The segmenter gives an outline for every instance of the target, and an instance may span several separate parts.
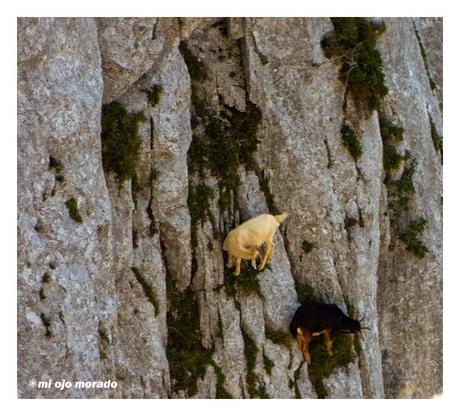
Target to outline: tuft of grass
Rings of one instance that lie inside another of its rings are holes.
[[[308,284],[309,283],[297,284],[296,282],[297,301],[301,304],[303,304],[309,302],[314,302],[319,301],[318,295],[316,293],[313,287]]]
[[[300,377],[300,371],[303,363],[301,363],[294,373],[294,380],[293,382],[295,390],[295,395],[296,399],[300,399],[302,398],[298,387],[297,382]]]
[[[405,159],[404,155],[399,154],[394,144],[401,142],[403,139],[404,129],[397,125],[393,124],[381,114],[379,112],[379,123],[381,136],[383,144],[383,166],[387,176],[385,182],[388,182],[388,174],[391,170],[395,170],[399,168],[401,164]]]
[[[45,300],[47,297],[43,287],[41,287],[39,291],[39,296],[40,300]]]
[[[210,361],[210,365],[212,365],[215,371],[216,377],[216,398],[219,399],[230,399],[235,398],[225,389],[224,385],[226,380],[226,377],[221,368],[212,358]]]
[[[301,245],[302,250],[307,254],[311,252],[315,246],[315,244],[304,239]]]
[[[188,47],[186,41],[181,41],[179,45],[179,49],[187,66],[190,76],[194,81],[203,82],[206,78],[206,72],[204,64],[194,55]]]
[[[195,97],[193,101],[195,116],[204,127],[204,134],[194,134],[188,155],[188,164],[191,173],[198,173],[201,179],[205,179],[208,172],[219,179],[219,206],[222,212],[226,211],[231,205],[232,197],[240,185],[240,179],[237,168],[242,165],[249,170],[256,170],[257,166],[253,156],[258,144],[257,133],[261,118],[261,114],[257,106],[248,101],[246,112],[241,112],[233,108],[227,107],[218,115],[206,109],[204,103]]]
[[[101,124],[102,156],[103,166],[106,173],[111,172],[115,173],[120,186],[127,180],[132,179],[136,177],[136,166],[141,140],[138,133],[138,123],[146,120],[143,112],[135,113],[129,113],[121,103],[115,101],[111,103],[103,105],[102,110]]]
[[[55,172],[55,180],[60,183],[63,184],[65,183],[65,178],[63,174],[64,168],[63,163],[54,157],[55,156],[50,155],[49,158],[49,162],[48,166],[49,170],[54,170]]]
[[[260,171],[258,174],[259,186],[260,189],[264,194],[266,201],[267,206],[270,214],[274,215],[278,215],[281,214],[281,211],[277,209],[275,204],[273,195],[270,190],[268,178]]]
[[[308,367],[308,372],[309,378],[317,394],[318,398],[327,398],[328,392],[324,384],[324,380],[331,376],[336,368],[346,366],[356,358],[353,352],[353,344],[352,335],[348,334],[342,334],[338,333],[333,336],[334,356],[329,356],[323,341],[323,336],[313,337],[310,345],[311,363]]]
[[[417,163],[415,159],[410,156],[406,156],[406,166],[400,179],[389,184],[389,204],[390,208],[400,211],[409,211],[410,206],[415,189],[413,182],[413,177]]]
[[[430,121],[431,135],[434,147],[437,153],[438,152],[441,156],[441,162],[443,159],[443,138],[438,133],[435,125],[432,120],[431,115],[430,117]]]
[[[51,327],[51,321],[43,312],[39,314],[42,322],[45,327],[46,330],[45,335],[47,338],[51,338],[53,335],[53,333]]]
[[[384,83],[383,64],[380,54],[376,47],[377,38],[385,31],[385,24],[373,22],[361,17],[339,17],[331,19],[334,30],[326,35],[321,42],[322,47],[327,58],[337,57],[341,63],[339,79],[345,83],[346,87],[352,94],[356,101],[363,104],[370,110],[378,110],[382,99],[389,92]]]
[[[42,283],[50,283],[51,279],[51,277],[49,273],[45,273],[42,277]]]
[[[168,342],[166,352],[169,364],[172,391],[177,392],[183,390],[190,398],[197,393],[197,380],[205,375],[206,367],[211,364],[215,369],[217,378],[216,395],[220,398],[231,398],[230,394],[224,388],[225,377],[220,368],[214,361],[212,357],[213,351],[205,348],[201,345],[199,314],[198,304],[195,293],[190,287],[181,292],[176,288],[174,281],[168,281],[167,293],[168,299],[167,325],[168,331]]]
[[[274,362],[268,357],[267,357],[264,352],[263,354],[264,368],[267,374],[268,374],[271,376],[272,369],[274,366]]]
[[[243,294],[247,294],[252,292],[256,293],[260,296],[262,296],[261,292],[260,283],[258,278],[258,274],[264,271],[255,270],[251,265],[250,261],[243,260],[241,264],[240,275],[238,276],[233,275],[233,272],[227,268],[225,268],[224,275],[224,283],[225,289],[227,296],[235,296],[238,292]]]
[[[65,204],[68,209],[69,215],[72,219],[78,223],[83,223],[83,219],[80,213],[78,208],[78,204],[75,198],[70,198],[72,199],[67,200]]]
[[[290,348],[291,344],[291,336],[287,333],[281,330],[274,330],[270,328],[267,326],[265,326],[265,338],[268,339],[274,343],[283,346],[287,346],[285,347]]]
[[[132,270],[137,280],[142,287],[145,295],[154,308],[155,315],[157,316],[160,310],[159,305],[158,299],[154,287],[148,282],[140,271],[137,267],[131,267],[131,271]]]
[[[142,90],[147,96],[147,98],[148,102],[151,107],[155,107],[159,102],[161,97],[161,95],[163,92],[163,88],[162,86],[158,84],[154,84],[150,89],[146,89]]]
[[[210,206],[211,202],[214,197],[214,193],[213,189],[204,184],[200,184],[193,186],[189,180],[189,188],[187,201],[191,219],[191,244],[193,251],[197,245],[197,230],[198,224],[204,225],[203,224],[207,216],[210,217]]]
[[[362,155],[362,147],[359,139],[356,133],[349,124],[344,121],[341,128],[342,140],[343,144],[346,146],[355,161]]]
[[[427,224],[427,220],[424,218],[420,218],[410,222],[407,227],[399,236],[406,246],[407,250],[411,251],[413,253],[419,258],[424,258],[428,250],[424,243],[420,239],[421,236],[426,228]]]
[[[244,341],[244,351],[246,359],[247,372],[246,375],[246,381],[248,392],[251,399],[256,397],[263,398],[268,398],[264,386],[258,385],[260,384],[255,373],[256,361],[259,350],[256,343],[251,338],[242,328],[242,333]]]

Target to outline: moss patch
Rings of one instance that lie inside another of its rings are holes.
[[[72,219],[78,223],[83,223],[83,219],[80,213],[78,208],[78,204],[75,198],[70,199],[66,201],[66,206],[68,210],[69,215]]]
[[[49,273],[45,273],[42,277],[42,283],[45,283],[46,284],[51,282],[51,277]]]
[[[263,354],[264,368],[267,374],[270,375],[271,375],[272,369],[274,366],[274,362],[268,357],[267,357],[264,352]]]
[[[213,351],[205,348],[201,343],[198,305],[195,293],[189,288],[182,292],[177,291],[175,283],[169,280],[167,290],[169,309],[167,315],[168,343],[166,352],[169,363],[172,391],[177,392],[181,390],[185,391],[189,397],[194,396],[197,392],[197,380],[205,375],[206,368],[209,364],[214,367],[217,379],[216,392],[217,398],[231,398],[230,394],[224,389],[225,376],[220,368],[212,358]]]
[[[138,133],[138,122],[145,121],[145,117],[143,113],[128,113],[124,106],[120,103],[116,101],[102,106],[101,130],[102,148],[102,159],[105,172],[114,172],[120,185],[125,181],[136,177],[136,166],[141,140]]]
[[[154,287],[148,282],[140,271],[136,266],[131,268],[137,280],[142,287],[145,295],[154,308],[155,315],[157,316],[160,310],[159,305],[158,299]]]
[[[206,78],[206,73],[204,64],[192,53],[188,47],[186,41],[181,41],[179,47],[179,49],[183,57],[188,69],[190,76],[194,81],[203,82]]]
[[[53,335],[51,324],[51,320],[42,312],[40,315],[41,320],[46,329],[45,336],[48,338],[52,337]]]
[[[396,149],[395,145],[403,140],[404,129],[396,124],[393,124],[381,114],[379,114],[379,120],[380,130],[383,146],[383,165],[384,169],[387,174],[385,181],[386,183],[388,180],[388,174],[393,170],[397,170],[405,159],[405,156],[400,154]]]
[[[199,224],[203,225],[207,217],[211,217],[210,206],[211,202],[214,197],[213,189],[201,183],[194,187],[189,181],[188,204],[191,220],[191,244],[193,251],[197,245],[197,228]]]
[[[147,96],[147,98],[148,102],[151,107],[155,107],[159,102],[161,97],[161,95],[163,92],[163,88],[162,86],[158,84],[154,84],[150,89],[146,89],[142,90]]]
[[[431,135],[434,147],[437,153],[438,152],[441,156],[441,162],[443,158],[443,138],[438,133],[435,125],[432,120],[431,115],[430,117],[430,121]]]
[[[334,355],[330,357],[324,344],[323,336],[313,337],[310,345],[311,363],[308,367],[308,372],[309,378],[317,394],[318,398],[324,398],[329,394],[324,384],[324,380],[332,375],[336,368],[346,366],[355,359],[355,355],[353,351],[353,344],[352,335],[348,334],[336,334],[333,338]]]
[[[359,139],[356,133],[349,124],[344,121],[341,128],[342,142],[349,151],[355,161],[362,155],[362,147]]]
[[[315,244],[306,240],[303,240],[301,246],[303,251],[307,254],[311,252],[315,246]]]
[[[63,174],[64,168],[63,163],[51,155],[49,157],[49,162],[48,166],[49,170],[54,170],[55,172],[55,177],[56,181],[61,183],[62,184],[66,183],[65,182],[65,178]]]
[[[256,398],[254,397],[264,398],[268,397],[265,391],[265,387],[260,385],[260,384],[255,373],[256,361],[259,350],[256,343],[251,338],[243,329],[242,333],[244,341],[244,351],[246,359],[247,372],[246,377],[246,382],[249,395],[250,398]]]
[[[321,44],[327,58],[338,57],[341,63],[339,79],[345,83],[347,88],[352,94],[356,102],[364,104],[370,110],[378,110],[381,101],[388,91],[384,83],[383,64],[380,54],[376,47],[377,37],[385,31],[385,24],[373,22],[361,17],[340,17],[331,19],[335,29],[324,37]]]
[[[243,294],[248,294],[252,292],[256,293],[260,296],[262,296],[260,287],[260,283],[258,278],[258,274],[263,272],[253,268],[249,260],[242,260],[240,270],[240,275],[238,276],[233,275],[233,271],[225,267],[224,276],[224,285],[227,296],[234,296],[238,293]]]
[[[265,326],[265,337],[274,343],[283,346],[287,346],[285,347],[290,348],[291,344],[291,336],[287,333],[283,331],[279,330],[273,330],[267,326]]]
[[[249,170],[256,170],[257,167],[252,155],[257,149],[257,130],[262,117],[258,107],[248,101],[246,112],[241,112],[233,108],[227,107],[218,116],[208,111],[202,102],[195,98],[194,103],[195,115],[204,127],[204,134],[194,135],[188,155],[188,162],[191,173],[198,173],[203,180],[208,171],[219,179],[219,205],[222,212],[229,208],[232,200],[232,196],[237,190],[240,184],[240,178],[238,174],[238,167],[242,165]]]
[[[210,363],[213,367],[215,371],[216,377],[216,398],[219,399],[231,399],[234,397],[225,389],[224,385],[226,380],[226,377],[221,368],[215,361],[211,359]]]
[[[409,155],[405,156],[406,164],[401,178],[388,184],[389,190],[389,207],[394,211],[409,211],[413,195],[415,192],[415,188],[413,182],[413,177],[417,163],[416,160]]]
[[[315,291],[313,287],[307,283],[300,284],[296,283],[296,285],[297,299],[298,303],[303,304],[309,302],[314,302],[319,301],[319,298]]]
[[[420,239],[425,229],[427,224],[427,220],[423,218],[419,218],[410,222],[407,227],[398,237],[405,243],[407,249],[413,253],[419,258],[424,258],[428,250],[424,243]]]

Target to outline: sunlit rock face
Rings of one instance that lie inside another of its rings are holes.
[[[18,18],[18,397],[34,398],[427,398],[442,392],[442,18],[392,18],[372,20],[387,29],[370,32],[387,90],[379,99],[379,110],[365,108],[359,95],[353,94],[341,58],[329,58],[321,42],[338,28],[336,20],[325,18]],[[337,304],[344,312],[362,320],[363,336],[343,335],[335,341],[335,356],[321,356],[322,336],[311,344],[313,365],[306,364],[289,330],[289,323],[299,304],[309,298]],[[257,272],[244,260],[239,278],[226,267],[226,254],[221,247],[227,233],[241,223],[262,213],[289,214],[274,236],[275,252],[269,266]],[[352,127],[361,151],[355,157],[344,142],[343,123]],[[76,381],[116,381],[116,388],[78,388]],[[69,388],[38,388],[38,381],[72,381]],[[358,69],[362,58],[359,44],[348,58]]]

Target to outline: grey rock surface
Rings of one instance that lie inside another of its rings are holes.
[[[442,18],[385,18],[386,30],[377,40],[388,90],[379,112],[364,114],[354,100],[346,98],[345,84],[339,80],[340,62],[325,57],[320,41],[335,28],[329,18],[142,18],[18,18],[18,396],[22,398],[221,398],[315,398],[324,395],[329,398],[427,398],[442,391],[442,155],[434,148],[433,129],[442,137]],[[338,304],[343,311],[364,319],[363,340],[353,338],[349,360],[322,380],[323,388],[314,382],[315,367],[306,365],[288,326],[299,303],[300,288],[308,286],[323,301]],[[233,276],[221,246],[228,231],[251,217],[274,211],[290,214],[275,234],[276,251],[269,266],[252,278],[260,286],[248,288]],[[130,113],[143,113],[146,119],[138,123],[139,151],[135,161],[136,181],[119,182],[113,173],[102,168],[101,110],[115,99]],[[384,149],[379,122],[384,117],[404,128],[403,138],[396,148],[408,157],[398,170],[391,173],[391,182],[401,178],[412,157],[415,161],[410,210],[395,212],[391,205],[393,189],[383,165]],[[427,226],[421,238],[428,250],[424,258],[414,256],[399,237],[402,228],[419,218],[427,218]],[[116,389],[38,388],[34,381],[115,381]],[[346,115],[362,141],[362,156],[355,161],[342,142],[341,127]],[[258,141],[254,160],[233,162],[241,139]],[[254,107],[262,117],[253,138],[248,122],[232,134],[233,124],[244,121]],[[70,207],[74,198],[82,223]]]

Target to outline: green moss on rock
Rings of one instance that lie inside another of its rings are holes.
[[[80,213],[78,208],[78,204],[75,198],[70,199],[66,201],[66,206],[68,209],[69,216],[75,221],[78,223],[83,223],[83,219]]]
[[[407,250],[411,251],[413,253],[419,258],[424,258],[428,250],[424,243],[422,242],[420,238],[426,228],[427,224],[427,220],[424,218],[420,218],[410,222],[407,227],[399,236],[406,246]]]
[[[161,97],[161,95],[163,92],[163,88],[162,86],[158,84],[154,84],[150,89],[146,89],[142,90],[147,96],[147,98],[148,102],[151,107],[155,107],[159,102]]]
[[[154,308],[155,315],[158,315],[159,311],[160,311],[159,304],[156,292],[153,286],[148,282],[140,271],[136,266],[131,268],[137,280],[142,287],[145,295]]]
[[[145,117],[143,113],[128,113],[124,106],[119,102],[115,101],[111,103],[103,105],[101,123],[102,155],[103,166],[106,173],[111,172],[115,173],[120,186],[127,180],[135,178],[136,174],[136,166],[141,140],[138,133],[138,122],[145,121]]]
[[[362,147],[359,139],[356,133],[348,123],[343,122],[341,129],[342,141],[349,151],[355,161],[362,155]]]
[[[309,378],[317,394],[318,398],[327,398],[328,392],[324,384],[324,380],[331,376],[338,367],[345,367],[355,359],[355,355],[353,351],[353,335],[347,334],[335,334],[333,338],[334,355],[330,357],[324,344],[323,336],[313,337],[310,345],[311,363],[308,367],[308,372]]]
[[[356,101],[365,104],[369,110],[378,110],[382,99],[387,94],[388,90],[384,83],[383,64],[380,54],[376,47],[377,37],[385,31],[385,24],[374,22],[361,17],[340,17],[331,19],[335,29],[323,38],[321,45],[327,58],[338,57],[342,65],[341,66],[339,79],[344,82]]]

